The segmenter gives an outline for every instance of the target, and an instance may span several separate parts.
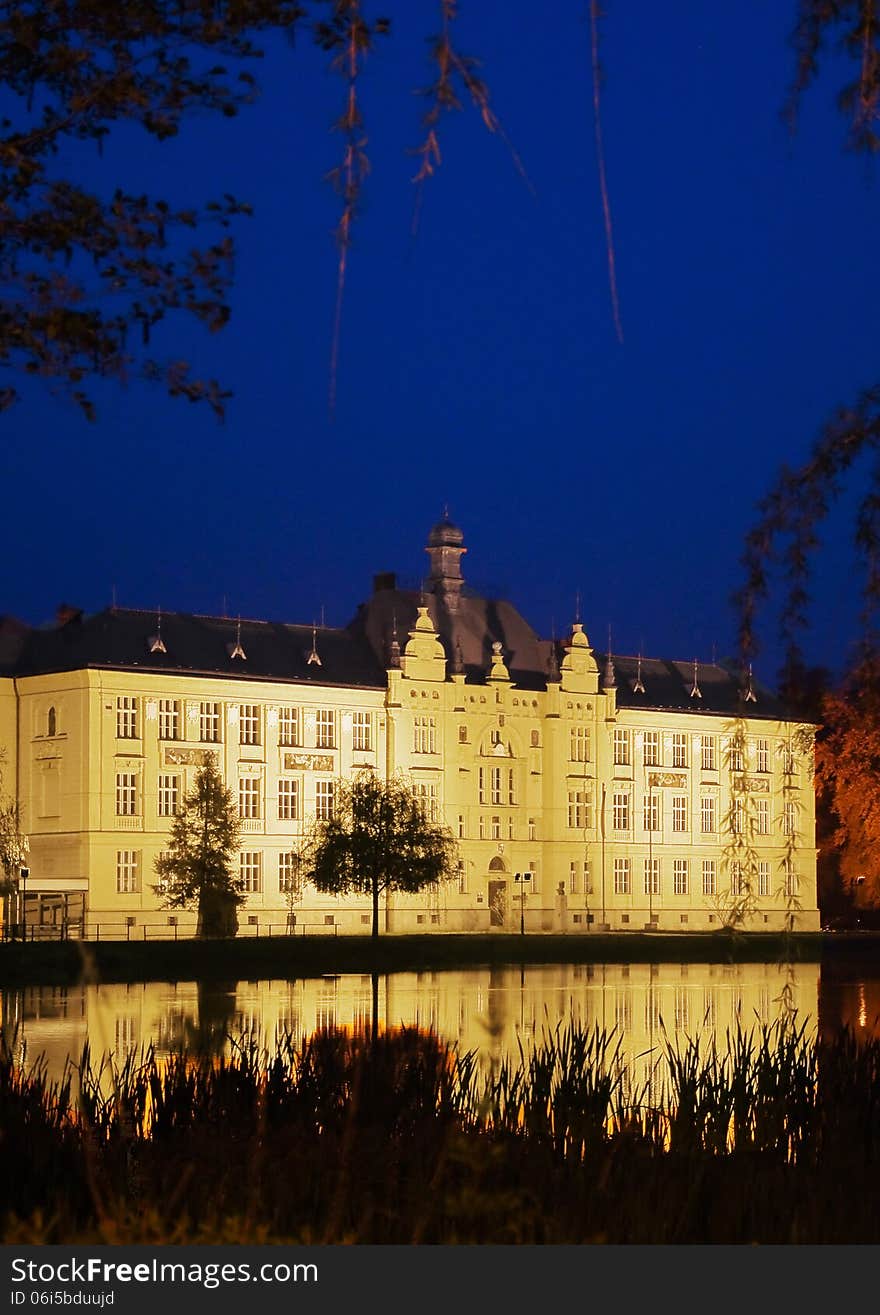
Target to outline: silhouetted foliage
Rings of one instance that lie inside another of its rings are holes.
[[[172,825],[169,850],[156,861],[155,870],[161,882],[153,887],[165,908],[198,908],[197,934],[204,937],[236,935],[237,927],[237,907],[244,901],[239,874],[232,867],[239,846],[240,822],[231,794],[215,766],[209,763],[198,771],[192,791],[185,797],[182,808]]]
[[[313,883],[319,891],[337,894],[356,893],[372,897],[372,936],[379,935],[379,897],[386,892],[416,893],[451,878],[456,870],[457,847],[449,829],[428,818],[421,801],[403,780],[382,781],[371,772],[363,772],[353,779],[336,782],[332,818],[317,821],[300,854],[302,876]]]

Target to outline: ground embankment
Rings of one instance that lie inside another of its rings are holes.
[[[0,944],[0,986],[97,982],[170,981],[225,979],[297,979],[305,976],[435,970],[494,964],[653,962],[689,962],[860,961],[877,963],[880,958],[880,933],[806,933],[802,934],[717,933],[624,933],[577,935],[384,935],[380,937],[310,936],[150,942],[45,942]]]

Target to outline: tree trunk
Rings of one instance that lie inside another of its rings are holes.
[[[378,882],[374,881],[372,887],[372,901],[373,905],[372,928],[372,938],[378,938],[379,932],[379,887]]]

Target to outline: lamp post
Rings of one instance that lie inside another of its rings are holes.
[[[652,773],[649,777],[649,877],[648,885],[649,901],[649,927],[653,927],[653,892],[654,880],[653,857],[653,835],[655,818],[654,813],[654,777]]]
[[[20,866],[19,873],[20,878],[19,887],[21,906],[21,930],[22,940],[26,941],[27,930],[26,913],[26,882],[29,875],[29,868],[25,866]]]
[[[521,908],[520,927],[521,935],[524,935],[524,911],[526,899],[526,884],[531,880],[531,874],[528,872],[521,873],[517,872],[514,876],[515,883],[520,884],[520,904]]]

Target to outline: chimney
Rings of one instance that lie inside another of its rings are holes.
[[[82,610],[62,602],[56,610],[56,624],[60,628],[80,619],[82,615]]]
[[[392,572],[384,572],[373,575],[373,592],[377,593],[381,591],[392,591],[396,589],[396,573]]]

